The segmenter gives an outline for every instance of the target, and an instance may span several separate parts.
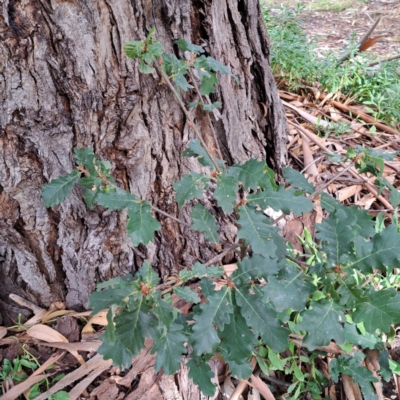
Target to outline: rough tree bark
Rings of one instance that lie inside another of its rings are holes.
[[[156,215],[163,226],[152,245],[133,247],[125,232],[125,215],[96,207],[92,212],[86,208],[79,188],[61,205],[46,210],[41,199],[41,187],[50,180],[70,172],[74,165],[73,147],[92,146],[99,156],[110,161],[118,184],[167,212],[185,219],[187,210],[179,212],[171,185],[188,169],[200,169],[197,162],[182,158],[182,153],[189,139],[194,136],[173,96],[156,75],[140,75],[137,63],[124,56],[123,46],[128,40],[142,40],[152,27],[156,27],[156,37],[168,52],[178,52],[172,41],[182,38],[203,46],[208,54],[227,65],[240,80],[240,86],[227,76],[221,77],[219,87],[211,99],[223,101],[221,111],[211,116],[224,158],[230,163],[243,162],[252,157],[266,160],[275,170],[285,163],[285,118],[269,66],[269,42],[257,0],[1,0],[0,8],[0,322],[7,323],[23,310],[9,300],[9,293],[18,294],[42,306],[61,300],[71,309],[84,306],[97,281],[134,272],[146,257],[164,278],[197,260],[208,260],[216,251],[201,236],[162,215]],[[215,148],[213,136],[205,116],[197,112],[195,119],[210,147]],[[231,243],[235,234],[226,220],[220,237]],[[186,100],[192,100],[194,95],[189,93]]]

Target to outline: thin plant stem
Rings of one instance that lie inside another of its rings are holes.
[[[311,197],[313,197],[318,194],[326,188],[331,183],[346,172],[355,165],[353,164],[355,163],[349,163],[344,169],[340,171],[336,174],[328,181],[326,182],[320,187],[311,194]]]
[[[218,142],[216,133],[210,117],[209,112],[205,112],[210,128],[212,131],[217,150],[219,155],[220,159],[223,159],[220,147]],[[191,78],[194,87],[200,99],[203,103],[204,105],[204,99],[199,88],[194,76],[191,70],[189,70],[189,74]],[[208,99],[208,104],[212,104],[211,103]]]
[[[366,41],[370,36],[377,26],[380,21],[380,18],[378,18],[373,25],[361,39],[359,42],[356,46],[356,52],[358,52],[361,47]],[[352,51],[351,50],[347,52],[342,56],[340,57],[337,64],[338,66],[343,63],[346,59],[350,57]]]
[[[174,220],[179,223],[187,227],[191,228],[191,226],[190,224],[175,217],[169,214],[155,206],[154,206],[148,202],[148,203],[153,210],[169,218]],[[109,182],[108,181],[108,185],[113,187],[117,189],[119,187],[115,185]]]
[[[372,62],[368,64],[368,67],[371,67],[377,65],[381,63],[392,61],[400,58],[400,54],[397,54],[397,55],[384,59],[379,60]]]
[[[151,208],[157,212],[164,215],[164,216],[168,217],[185,226],[191,228],[191,226],[190,224],[175,217],[163,211],[157,207],[150,204]]]
[[[162,77],[165,81],[171,91],[176,99],[180,107],[184,113],[188,120],[196,135],[207,154],[210,158],[215,170],[219,173],[221,172],[214,158],[208,149],[205,143],[199,130],[195,125],[193,120],[190,115],[181,99],[178,93],[172,84],[168,76],[157,63],[153,63],[157,71]]]
[[[241,246],[240,242],[231,246],[218,255],[214,257],[205,264],[205,266],[209,266],[215,263],[221,259],[227,254],[232,251]]]
[[[223,252],[214,257],[203,265],[207,267],[213,264],[214,264],[225,256],[225,255],[239,247],[240,247],[240,243],[237,243],[224,250]],[[182,282],[179,282],[177,278],[171,278],[170,280],[164,283],[158,285],[153,289],[157,290],[161,290],[166,289],[164,293],[171,290],[170,286],[177,286],[182,284]]]

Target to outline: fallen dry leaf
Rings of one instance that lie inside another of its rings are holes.
[[[266,400],[276,400],[276,399],[269,388],[268,385],[257,376],[252,374],[250,378],[251,383],[262,395],[265,399]]]
[[[93,333],[94,329],[93,328],[93,324],[104,326],[108,324],[107,320],[107,316],[108,308],[107,310],[103,310],[93,316],[83,328],[82,330],[82,334],[88,334]]]
[[[302,133],[302,140],[303,156],[303,160],[305,171],[306,173],[310,175],[317,176],[318,174],[318,170],[315,164],[315,163],[312,151],[310,149],[309,142],[308,138],[304,135]]]
[[[55,318],[69,314],[71,314],[75,312],[71,310],[56,310],[58,311],[53,311],[49,312],[45,315],[44,315],[42,319],[42,323],[46,323]]]
[[[47,342],[65,342],[67,343],[68,341],[64,336],[55,330],[50,327],[46,326],[47,325],[38,324],[28,329],[27,332],[32,338],[38,339]]]
[[[353,186],[346,187],[337,191],[336,194],[336,198],[341,202],[353,196],[357,193],[359,193],[362,189],[362,185],[351,185]]]
[[[8,391],[1,397],[1,400],[14,400],[18,398],[18,397],[28,390],[34,385],[49,376],[51,376],[48,374],[46,375],[30,376],[28,379],[17,385],[13,387]]]
[[[81,379],[95,370],[100,371],[100,370],[104,371],[113,365],[111,360],[104,360],[101,355],[96,355],[91,359],[87,362],[87,366],[81,366],[77,369],[73,371],[65,376],[47,391],[34,399],[37,400],[43,400],[47,399],[49,395],[52,395],[68,386],[72,385],[76,381]]]
[[[7,328],[6,328],[2,326],[0,326],[0,339],[1,339],[6,336],[7,332]]]
[[[60,342],[69,343],[67,338],[52,328],[42,324],[38,324],[28,329],[27,332],[30,336],[36,339],[41,340],[45,342],[51,343]],[[78,361],[82,365],[86,365],[86,363],[81,355],[75,350],[67,346],[66,350],[70,352]]]
[[[365,51],[375,45],[378,40],[384,36],[378,36],[376,37],[371,37],[367,38],[361,46],[360,45],[359,52],[361,52]]]

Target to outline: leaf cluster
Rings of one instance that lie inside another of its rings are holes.
[[[147,201],[141,200],[136,196],[115,186],[115,182],[110,174],[111,168],[111,164],[107,161],[101,161],[93,152],[92,148],[75,149],[75,155],[77,167],[72,172],[65,176],[53,180],[44,186],[42,192],[43,201],[46,207],[50,207],[62,203],[71,193],[75,185],[78,184],[84,188],[84,201],[90,210],[97,204],[111,210],[116,210],[120,211],[126,208],[128,217],[127,230],[129,236],[136,247],[139,243],[147,244],[153,239],[155,231],[160,230],[160,223],[151,215],[151,206]]]
[[[239,84],[237,76],[233,75],[228,67],[211,57],[204,54],[205,52],[201,46],[195,45],[184,39],[176,40],[175,43],[181,51],[191,53],[188,59],[182,58],[178,58],[173,54],[165,53],[160,42],[156,41],[154,38],[155,29],[152,29],[145,40],[128,42],[124,47],[124,51],[129,58],[139,59],[139,71],[146,74],[150,74],[154,72],[153,63],[159,59],[163,70],[170,80],[174,82],[178,88],[185,92],[194,86],[188,82],[193,81],[195,75],[199,79],[200,83],[199,88],[201,95],[207,95],[214,93],[216,85],[218,82],[217,73],[224,75],[230,75]],[[193,108],[199,105],[206,111],[211,111],[221,106],[222,102],[216,102],[207,104],[201,99],[198,101],[189,103],[189,107]]]
[[[174,185],[180,208],[186,203],[195,203],[192,212],[192,228],[201,232],[210,242],[218,243],[218,225],[213,214],[200,204],[204,191],[212,187],[215,199],[222,211],[237,216],[238,236],[248,247],[248,255],[237,263],[237,269],[229,278],[220,267],[208,267],[198,263],[180,273],[171,289],[175,295],[192,305],[192,312],[185,317],[173,306],[170,294],[162,294],[157,288],[159,278],[146,262],[134,277],[120,278],[98,285],[98,291],[89,298],[94,313],[108,307],[108,323],[100,352],[119,365],[128,366],[135,355],[144,348],[145,338],[154,340],[152,352],[157,352],[156,369],[163,367],[166,373],[173,373],[179,368],[182,355],[186,355],[191,376],[205,394],[212,395],[216,389],[211,382],[212,372],[207,362],[214,354],[221,354],[234,376],[245,380],[251,373],[250,360],[261,344],[275,354],[290,348],[289,333],[300,333],[304,335],[303,343],[311,352],[333,341],[345,348],[382,349],[382,335],[390,330],[391,325],[400,321],[399,295],[392,287],[377,291],[372,284],[363,284],[367,276],[377,269],[387,272],[400,266],[400,236],[396,227],[391,225],[376,232],[375,223],[367,213],[354,207],[345,207],[327,195],[322,195],[321,203],[330,216],[317,226],[317,234],[320,244],[313,247],[319,254],[309,266],[286,259],[287,247],[272,222],[263,212],[267,207],[299,215],[314,209],[311,200],[304,195],[313,191],[313,187],[297,172],[287,168],[283,172],[291,186],[276,185],[272,171],[262,161],[250,160],[245,163],[223,168],[220,174],[206,174],[188,173]],[[213,165],[197,141],[192,141],[184,155],[196,158],[203,165],[212,169]],[[365,367],[354,365],[354,370],[338,366],[338,373],[355,374]],[[357,381],[363,390],[369,389],[365,380]],[[222,283],[222,288],[216,291],[215,282]],[[197,281],[196,290],[188,287]],[[301,391],[301,384],[292,390]]]
[[[237,262],[237,269],[229,276],[221,266],[196,263],[189,269],[183,269],[166,290],[159,277],[146,260],[136,274],[98,284],[89,301],[94,314],[108,307],[106,327],[99,353],[117,365],[128,368],[132,360],[145,346],[145,338],[153,340],[152,353],[157,353],[155,366],[157,371],[163,368],[165,373],[172,374],[179,370],[183,355],[190,370],[189,375],[205,395],[213,395],[216,387],[211,381],[213,374],[208,362],[215,355],[223,357],[233,375],[241,379],[247,379],[252,371],[250,360],[256,356],[261,368],[270,369],[280,365],[278,354],[288,349],[294,354],[290,333],[303,335],[303,344],[312,352],[330,344],[332,340],[345,349],[372,349],[381,350],[383,337],[390,331],[391,325],[400,322],[399,293],[389,285],[378,290],[368,277],[378,273],[390,275],[393,269],[400,267],[400,235],[395,225],[384,226],[382,219],[373,220],[366,212],[354,207],[345,207],[328,195],[321,194],[321,205],[328,216],[316,229],[317,245],[308,231],[302,240],[306,254],[295,255],[281,236],[275,224],[266,214],[266,209],[299,215],[315,209],[311,200],[315,188],[301,174],[288,168],[283,169],[287,184],[277,184],[274,172],[262,161],[253,159],[229,166],[222,160],[214,160],[198,140],[191,140],[183,156],[196,158],[206,173],[192,172],[185,174],[173,186],[178,207],[191,209],[191,227],[219,249],[220,245],[218,215],[224,213],[237,223],[237,241],[241,242],[243,258]],[[89,209],[97,205],[116,211],[127,210],[127,230],[134,246],[151,241],[161,224],[151,216],[151,204],[117,187],[110,174],[111,166],[108,162],[100,161],[90,148],[75,150],[77,166],[71,173],[44,186],[42,194],[45,205],[49,207],[63,202],[77,183],[85,189],[84,199]],[[186,77],[193,68],[201,82],[201,94],[211,94],[216,83],[216,73],[230,74],[229,69],[210,57],[205,57],[203,49],[184,40],[176,42],[181,51],[195,54],[190,60],[180,60],[174,55],[165,54],[151,31],[145,41],[131,42],[124,47],[127,55],[140,60],[139,71],[150,74],[151,64],[161,58],[163,71],[184,91],[192,88]],[[369,392],[371,379],[356,354],[338,357],[334,366],[334,378],[343,373],[353,377],[365,393]],[[354,159],[359,168],[378,174],[383,171],[383,162],[379,155],[362,150],[347,157]],[[295,376],[298,381],[289,388],[296,396],[306,390],[315,393],[322,388],[319,384],[303,387],[304,376],[292,357],[290,368],[285,372]],[[184,316],[174,304],[175,296],[190,304],[190,313]],[[201,204],[206,190],[212,196],[216,207],[211,209]],[[270,360],[265,361],[265,351]]]

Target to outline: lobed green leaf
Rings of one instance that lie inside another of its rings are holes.
[[[193,381],[200,389],[204,396],[214,396],[216,389],[216,385],[211,382],[211,379],[214,378],[214,373],[209,365],[204,361],[200,359],[194,358],[192,357],[187,364],[188,368],[190,369],[188,375]]]
[[[151,354],[157,353],[155,365],[155,371],[158,372],[163,368],[165,374],[170,375],[175,373],[180,368],[181,358],[182,354],[186,354],[187,350],[183,343],[188,342],[188,337],[181,331],[184,326],[177,324],[173,324],[167,333],[161,336],[157,337],[151,351]]]
[[[295,193],[295,189],[289,188],[290,189],[285,189],[284,185],[280,185],[276,191],[271,188],[267,188],[266,190],[251,194],[247,198],[247,204],[254,206],[258,206],[264,210],[269,207],[276,211],[281,210],[286,214],[293,213],[300,216],[301,214],[310,212],[314,208],[310,199],[301,195],[297,196]]]
[[[259,161],[254,159],[251,159],[243,164],[236,164],[229,167],[229,175],[233,176],[237,182],[243,186],[244,190],[257,190],[259,187],[265,189],[272,186],[271,181],[271,177],[269,173],[269,169],[263,161]]]
[[[134,356],[138,355],[144,347],[145,336],[151,339],[154,339],[154,335],[157,324],[157,320],[154,315],[150,311],[150,307],[142,296],[140,300],[129,302],[129,309],[123,309],[114,317],[115,329],[115,336],[126,348]]]
[[[212,162],[209,156],[205,150],[197,139],[191,139],[189,143],[188,149],[183,152],[183,156],[188,157],[197,157],[197,159],[202,166],[209,167],[213,169],[214,169],[213,163]],[[225,161],[216,159],[217,160],[215,160],[218,166],[222,168],[225,164]]]
[[[140,243],[147,244],[153,240],[155,231],[160,230],[161,226],[159,222],[151,216],[151,207],[149,203],[145,201],[140,202],[136,207],[128,210],[128,218],[129,218],[127,226],[128,235],[130,238],[134,246],[138,246]]]
[[[313,184],[307,181],[303,174],[289,167],[283,167],[282,170],[285,178],[288,183],[295,188],[302,190],[305,192],[309,194],[313,193],[315,189]]]
[[[142,41],[131,41],[127,43],[126,43],[123,48],[125,53],[128,57],[133,59],[136,58],[141,57],[142,54],[144,50],[144,42]]]
[[[221,267],[217,266],[213,266],[207,267],[200,263],[195,263],[191,268],[191,270],[187,269],[181,270],[179,274],[179,278],[182,282],[186,282],[194,278],[200,278],[204,276],[212,277],[217,278],[223,275],[225,271]]]
[[[136,209],[140,201],[138,197],[132,194],[117,187],[113,190],[107,193],[102,191],[96,197],[96,203],[110,210],[117,210],[121,211],[125,208],[132,209]]]
[[[365,334],[361,334],[358,330],[355,324],[346,323],[344,326],[345,338],[346,342],[360,347],[364,349],[374,349],[382,345],[382,341],[376,334],[372,334],[367,332]]]
[[[151,289],[152,288],[159,283],[160,279],[159,275],[155,272],[147,260],[145,260],[142,266],[137,273],[136,273],[134,277],[136,278],[140,278],[141,282],[143,282],[147,287]]]
[[[268,256],[274,258],[277,247],[274,242],[275,238],[278,234],[279,229],[270,225],[269,222],[270,222],[269,218],[265,217],[263,213],[255,210],[245,205],[239,207],[238,213],[240,217],[238,222],[240,226],[237,236],[245,240],[247,244],[251,245],[254,252],[260,254],[265,257]]]
[[[303,320],[296,325],[296,329],[306,331],[307,333],[303,341],[307,346],[310,351],[312,351],[317,347],[330,345],[329,344],[332,338],[337,344],[341,344],[345,343],[345,338],[343,325],[346,321],[345,317],[339,306],[331,300],[323,300],[319,302],[312,301],[309,309],[302,313]]]
[[[179,297],[187,302],[196,304],[200,302],[200,298],[196,292],[187,287],[180,287],[178,286],[174,288],[174,293]]]
[[[94,154],[93,149],[94,148],[88,147],[86,148],[75,148],[74,151],[77,166],[78,165],[80,165],[87,169],[91,175],[97,175],[95,168],[95,163],[97,159],[97,155]]]
[[[376,234],[371,241],[367,242],[359,236],[355,238],[355,253],[351,259],[352,263],[351,268],[358,269],[365,273],[371,272],[375,269],[379,269],[385,271],[400,267],[400,254],[399,250],[400,246],[400,234],[397,230],[396,226],[390,225],[380,233]]]
[[[153,304],[152,311],[159,321],[158,330],[163,333],[168,332],[171,326],[177,318],[178,310],[172,306],[172,297],[168,294],[161,298],[161,292],[155,292],[153,295]]]
[[[191,343],[193,347],[193,352],[198,356],[205,353],[212,353],[216,345],[220,343],[220,339],[214,326],[217,326],[219,330],[223,329],[224,325],[230,322],[230,315],[233,311],[233,307],[229,300],[229,296],[228,295],[231,289],[224,286],[222,289],[209,295],[206,303],[201,304],[194,314],[194,319],[196,322],[192,327],[193,332],[190,338]]]
[[[371,288],[367,295],[367,299],[358,303],[352,316],[355,323],[363,322],[365,328],[367,332],[373,333],[378,329],[386,333],[389,331],[392,324],[398,325],[400,322],[400,293],[393,288],[386,289],[377,291]]]
[[[91,294],[89,298],[89,308],[93,308],[92,315],[94,315],[102,310],[107,308],[113,305],[124,306],[126,303],[126,298],[132,294],[140,292],[140,288],[137,283],[135,285],[116,288],[110,288],[106,290],[102,291],[96,291]]]
[[[75,169],[71,173],[65,176],[55,179],[51,180],[51,182],[43,186],[42,193],[42,198],[45,206],[50,207],[59,204],[65,200],[70,194],[73,188],[80,178],[81,172]]]
[[[188,51],[195,54],[199,54],[204,53],[204,49],[201,46],[195,45],[191,43],[185,39],[179,39],[181,40],[176,40],[174,43],[178,45],[179,48],[183,51]]]
[[[210,242],[214,243],[218,243],[218,237],[217,233],[218,227],[215,221],[215,219],[212,215],[205,207],[198,203],[194,208],[191,215],[192,219],[192,229],[197,230],[204,234],[204,235]]]
[[[113,365],[119,366],[121,368],[125,368],[127,369],[131,367],[134,356],[119,340],[115,340],[112,344],[108,343],[105,339],[97,351],[101,355],[102,355],[105,360],[111,359],[113,361]]]
[[[208,185],[209,177],[203,174],[199,174],[195,172],[191,172],[191,173],[183,175],[183,178],[175,183],[173,187],[176,192],[176,198],[179,208],[182,208],[185,202],[193,199],[194,198],[201,199],[205,190],[208,189]]]
[[[323,249],[332,265],[336,266],[341,264],[341,263],[350,253],[352,249],[353,239],[357,236],[360,231],[360,227],[356,225],[357,221],[357,215],[349,215],[341,209],[336,209],[330,214],[329,218],[323,220],[322,224],[316,224],[316,228],[319,232],[315,236],[322,241]]]
[[[263,342],[276,352],[284,351],[288,346],[288,339],[289,331],[281,326],[275,312],[272,309],[265,306],[256,295],[250,294],[249,289],[245,287],[237,287],[235,293],[235,301],[241,309],[243,317],[245,318],[248,326],[253,329],[254,333],[262,338]]]
[[[217,187],[214,192],[214,196],[218,202],[218,206],[220,206],[225,213],[230,214],[233,212],[234,205],[236,201],[238,186],[233,176],[228,175],[227,173],[223,172],[221,175],[217,176]]]
[[[254,254],[249,258],[247,257],[242,259],[241,261],[237,263],[237,268],[231,276],[232,281],[237,285],[244,285],[252,281],[263,278],[266,279],[270,276],[274,274],[278,273],[280,266],[276,263],[276,259],[267,258],[256,254]]]
[[[254,347],[257,342],[257,338],[247,325],[246,321],[242,315],[238,306],[234,304],[234,309],[231,317],[229,323],[226,324],[220,334],[221,339],[221,343],[219,347],[220,351],[226,362],[227,362],[231,365],[232,361],[238,364],[242,364],[244,360],[248,360],[251,358]],[[233,300],[231,298],[229,302],[233,304]],[[228,295],[232,297],[232,294]]]
[[[345,355],[340,355],[337,359],[333,359],[330,364],[331,375],[333,380],[337,382],[340,373],[350,376],[356,384],[359,384],[364,395],[364,398],[370,400],[378,400],[378,397],[375,393],[375,391],[371,383],[374,382],[378,382],[378,378],[374,377],[373,373],[364,366],[362,364],[365,355],[360,352],[356,352],[353,356]]]
[[[276,311],[281,312],[287,309],[291,309],[295,311],[303,311],[305,307],[308,296],[313,293],[316,289],[314,285],[310,283],[310,279],[304,272],[289,265],[288,264],[283,272],[282,270],[278,277],[272,276],[268,277],[268,283],[262,289],[263,292],[266,298],[273,304]]]

